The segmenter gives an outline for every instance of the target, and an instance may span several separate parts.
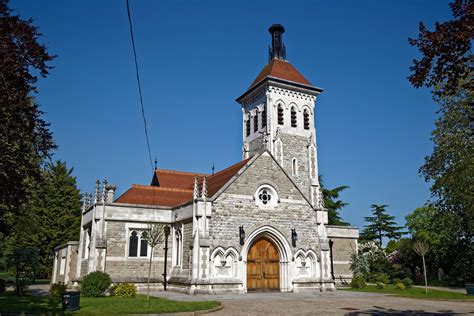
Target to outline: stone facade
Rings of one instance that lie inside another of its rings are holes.
[[[328,226],[328,219],[318,178],[316,131],[314,124],[315,102],[322,89],[313,86],[286,61],[280,60],[286,53],[283,47],[272,49],[276,54],[251,86],[237,101],[242,106],[243,120],[243,161],[213,175],[204,175],[173,171],[157,176],[156,170],[150,186],[135,186],[115,200],[115,187],[104,182],[101,188],[97,181],[94,194],[86,197],[82,213],[79,242],[57,248],[54,266],[53,282],[61,281],[78,284],[86,274],[95,271],[103,271],[109,274],[115,283],[130,282],[140,285],[146,282],[152,249],[144,241],[151,224],[159,224],[170,228],[167,258],[162,244],[155,247],[152,258],[151,281],[155,286],[161,286],[164,273],[171,289],[192,294],[202,293],[213,294],[225,292],[245,293],[249,290],[269,289],[269,281],[282,292],[317,291],[335,290],[335,282],[347,282],[350,278],[350,256],[357,248],[358,232],[356,228]],[[253,251],[260,240],[272,249],[272,259],[266,255],[268,248]],[[272,35],[284,32],[284,28],[278,25],[271,28]],[[276,78],[271,72],[279,67],[274,73],[284,78]],[[279,39],[273,43],[282,44]]]

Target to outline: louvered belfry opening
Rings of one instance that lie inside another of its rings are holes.
[[[258,111],[257,109],[254,117],[254,132],[257,132],[258,130]]]
[[[291,127],[297,127],[297,115],[296,111],[294,107],[292,107],[291,110]]]
[[[250,127],[250,116],[246,121],[246,136],[248,137],[250,134],[250,130],[251,132]]]
[[[304,118],[304,128],[305,130],[309,130],[310,128],[309,115],[308,110],[305,109],[303,114]]]
[[[278,107],[278,125],[284,125],[284,113],[283,108],[280,104]]]

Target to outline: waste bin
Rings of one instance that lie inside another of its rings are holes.
[[[78,310],[80,307],[80,292],[78,291],[66,291],[62,296],[62,309],[65,311],[71,311]]]
[[[467,294],[466,292],[466,294],[470,296],[474,296],[474,283],[470,284],[465,284]]]

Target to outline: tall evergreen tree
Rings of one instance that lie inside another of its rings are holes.
[[[349,204],[344,202],[339,199],[341,192],[349,188],[348,186],[341,186],[331,189],[327,189],[325,188],[322,180],[322,176],[319,177],[319,182],[322,189],[324,199],[324,203],[328,213],[328,224],[331,225],[347,226],[351,225],[343,220],[339,212]]]
[[[377,240],[382,247],[382,241],[383,237],[386,237],[395,239],[399,239],[403,234],[401,231],[402,227],[398,226],[395,221],[395,217],[388,214],[386,209],[389,205],[378,205],[375,204],[371,205],[372,211],[373,216],[369,217],[364,217],[365,221],[370,224],[365,226],[364,230],[361,237],[365,240]]]
[[[14,15],[8,5],[8,0],[0,0],[0,147],[0,236],[8,237],[12,231],[12,227],[17,223],[26,211],[24,206],[29,197],[30,186],[41,180],[41,164],[50,154],[55,145],[47,123],[42,119],[42,114],[32,96],[37,92],[36,85],[38,75],[46,78],[51,67],[47,64],[55,57],[49,55],[44,45],[38,43],[39,31],[32,23],[32,19],[22,20],[18,15]]]
[[[76,185],[76,178],[72,175],[73,168],[68,169],[65,162],[57,161],[54,163],[49,163],[43,172],[44,184],[35,191],[29,204],[31,217],[30,225],[39,228],[31,233],[27,239],[29,244],[39,247],[40,251],[40,262],[45,271],[51,271],[51,261],[49,258],[52,252],[53,248],[63,243],[73,240],[78,240],[79,236],[79,231],[81,211],[81,197]]]

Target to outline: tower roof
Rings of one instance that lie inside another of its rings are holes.
[[[281,79],[292,82],[306,85],[313,86],[298,70],[288,62],[280,59],[272,59],[262,70],[256,78],[249,87],[249,89],[257,85],[262,81],[268,77]]]

